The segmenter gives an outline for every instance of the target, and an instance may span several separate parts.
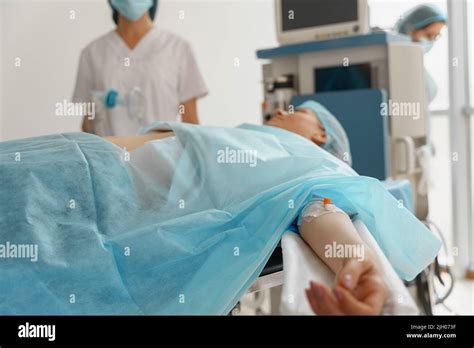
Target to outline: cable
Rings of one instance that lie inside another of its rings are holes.
[[[443,307],[451,313],[455,315],[459,315],[459,313],[458,313],[453,310],[448,306],[444,303],[440,303]]]
[[[447,291],[444,296],[440,296],[436,288],[434,281],[435,277],[431,277],[432,280],[433,290],[436,296],[435,304],[441,304],[447,309],[451,312],[454,313],[450,308],[443,303],[451,294],[453,290],[455,282],[455,278],[447,262],[445,268],[445,272],[449,277],[449,281],[450,285]],[[440,229],[432,220],[426,219],[424,222],[427,227],[432,231],[437,233],[440,238],[442,242],[443,248],[447,258],[451,257],[450,256],[445,238]],[[440,274],[439,276],[440,282],[444,282],[443,281]]]

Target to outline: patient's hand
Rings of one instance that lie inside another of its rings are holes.
[[[310,282],[310,288],[305,290],[309,302],[314,312],[319,315],[379,315],[387,298],[387,290],[372,256],[362,261],[355,259],[348,259],[336,276],[336,283],[332,290],[325,286],[314,282]]]

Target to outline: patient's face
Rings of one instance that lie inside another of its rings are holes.
[[[300,135],[310,140],[318,145],[322,145],[326,143],[327,139],[325,130],[322,124],[319,120],[314,112],[308,109],[298,109],[293,113],[289,113],[281,109],[276,109],[273,113],[271,119],[266,122],[266,125],[285,129],[289,131]]]

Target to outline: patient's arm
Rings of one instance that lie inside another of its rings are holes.
[[[193,99],[187,101],[181,104],[184,106],[184,112],[182,115],[182,121],[186,123],[197,124],[199,124],[199,120],[197,108],[197,98],[193,98]]]
[[[337,212],[319,216],[315,218],[303,219],[299,228],[302,237],[311,247],[314,251],[336,274],[336,283],[332,290],[323,285],[312,282],[306,292],[310,304],[316,314],[323,315],[375,315],[380,314],[387,297],[386,289],[376,264],[376,260],[371,251],[360,238],[350,219],[345,213]],[[335,256],[327,252],[330,248],[334,248],[334,241],[337,246],[349,245],[354,250],[364,250],[362,259],[354,255]]]
[[[113,136],[105,137],[105,139],[113,143],[121,148],[126,148],[129,152],[144,145],[146,142],[159,139],[162,139],[173,135],[173,132],[169,131],[153,131],[146,134],[141,135],[121,136]]]
[[[90,133],[91,133],[91,130],[90,129],[88,120],[86,116],[83,117],[82,125],[81,127],[83,132]]]

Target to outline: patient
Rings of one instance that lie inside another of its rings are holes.
[[[312,282],[306,292],[308,300],[315,313],[319,315],[379,315],[387,298],[387,292],[373,255],[371,251],[360,238],[348,215],[333,205],[315,201],[304,210],[298,225],[301,236],[336,275],[336,283],[332,289],[328,289],[325,285]],[[275,110],[271,119],[266,122],[266,126],[276,127],[298,134],[343,160],[350,161],[350,152],[347,137],[342,127],[334,117],[324,107],[314,102],[306,102],[298,107],[293,114],[280,109]],[[160,132],[152,131],[143,135],[105,138],[122,148],[126,148],[131,151],[143,146],[146,142],[166,138],[172,136],[173,132]],[[354,257],[328,257],[325,252],[326,246],[334,244],[363,248],[365,257],[361,260]]]
[[[272,118],[265,123],[266,125],[283,129],[299,135],[307,139],[326,150],[336,157],[350,164],[351,164],[350,148],[346,133],[341,125],[329,111],[320,104],[312,101],[301,104],[292,114],[281,109],[276,109],[273,113]],[[171,136],[171,132],[159,132],[153,131],[143,135],[121,136],[112,136],[104,138],[123,148],[124,146],[130,151],[134,150],[149,141],[161,139]]]
[[[167,122],[153,123],[136,136],[102,138],[86,133],[60,134],[0,143],[0,227],[0,243],[5,242],[38,246],[37,262],[12,258],[0,263],[0,314],[111,315],[145,314],[166,315],[227,314],[257,278],[268,257],[288,230],[298,233],[334,273],[336,281],[331,289],[321,284],[310,283],[307,298],[315,313],[325,315],[357,315],[380,314],[387,297],[387,290],[372,252],[359,237],[349,217],[355,216],[366,225],[400,278],[411,280],[434,259],[440,247],[440,241],[406,209],[401,209],[398,203],[376,179],[360,176],[347,165],[351,160],[347,138],[341,126],[328,110],[314,102],[305,102],[293,114],[278,109],[266,125],[243,125],[236,128],[218,128]],[[216,154],[225,150],[250,154],[253,160],[229,157],[227,162],[220,162]],[[334,245],[364,250],[362,258],[349,253],[326,253]]]

